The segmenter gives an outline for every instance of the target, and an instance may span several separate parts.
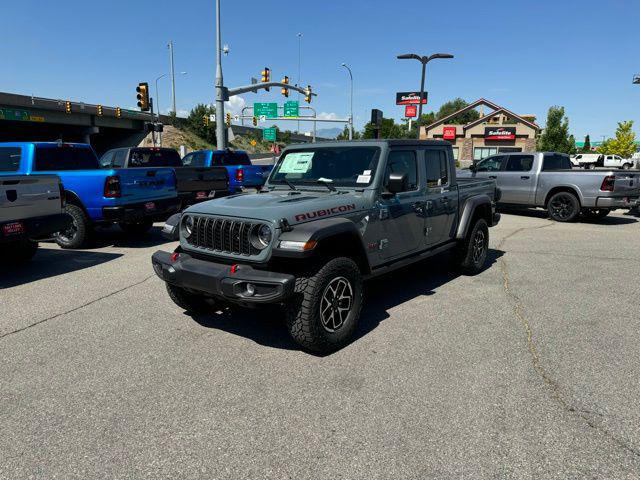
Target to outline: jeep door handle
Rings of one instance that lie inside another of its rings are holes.
[[[423,214],[424,212],[424,204],[421,202],[416,202],[412,204],[411,205],[412,209],[417,213],[419,214]]]
[[[450,202],[450,198],[446,197],[442,198],[442,203],[445,204],[449,204]]]
[[[530,179],[530,176],[521,176],[520,178],[524,180]]]
[[[488,178],[492,179],[496,179],[497,177],[494,175],[489,175]]]

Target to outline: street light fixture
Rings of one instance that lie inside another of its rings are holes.
[[[426,68],[426,64],[433,59],[447,59],[454,58],[453,54],[443,53],[438,53],[427,56],[421,56],[414,53],[410,53],[406,54],[397,55],[397,59],[415,59],[422,63],[422,71],[420,93],[418,109],[417,130],[417,135],[420,139],[420,130],[422,111],[422,103],[424,95],[425,74]]]
[[[640,74],[635,74],[633,78],[632,84],[640,84]]]
[[[341,66],[347,69],[350,77],[350,111],[349,140],[353,139],[354,132],[353,119],[353,77],[352,72],[350,68],[346,63],[342,63]]]

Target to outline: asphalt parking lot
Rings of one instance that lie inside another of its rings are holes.
[[[28,266],[0,274],[0,426],[0,478],[343,478],[347,479],[526,478],[637,478],[640,474],[640,348],[640,218],[617,213],[598,223],[557,224],[534,212],[523,215],[504,214],[501,224],[492,230],[490,264],[480,276],[464,277],[451,272],[446,255],[369,283],[357,340],[339,352],[321,358],[300,351],[288,337],[275,309],[265,314],[252,311],[219,312],[192,319],[172,303],[151,268],[150,254],[158,248],[173,248],[159,236],[159,228],[143,240],[128,239],[114,228],[92,250],[66,251],[47,243]]]

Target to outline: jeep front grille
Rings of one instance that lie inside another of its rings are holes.
[[[193,232],[186,240],[188,244],[198,248],[229,254],[233,254],[249,256],[260,254],[260,250],[256,248],[252,245],[250,235],[253,228],[262,224],[238,220],[234,220],[205,216],[194,215],[194,221]]]

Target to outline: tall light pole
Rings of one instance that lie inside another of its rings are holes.
[[[302,87],[301,78],[301,39],[303,34],[301,33],[297,33],[298,41],[298,68],[297,85]],[[300,127],[300,123],[298,120],[297,125],[297,133],[299,133]],[[298,105],[300,102],[300,94],[298,91]]]
[[[155,92],[156,112],[157,117],[159,120],[160,110],[159,92],[158,85],[158,81],[163,78],[169,75],[165,73],[157,77],[155,81]]]
[[[412,53],[399,55],[396,57],[399,59],[415,59],[422,63],[422,71],[420,93],[418,111],[418,116],[416,124],[417,126],[417,138],[420,139],[420,131],[422,111],[422,106],[424,95],[424,90],[426,66],[428,62],[434,59],[441,58],[443,59],[454,58],[453,54],[442,53],[438,53],[427,56],[422,56]]]
[[[223,78],[221,60],[221,56],[222,52],[221,47],[221,33],[220,0],[216,0],[216,74],[215,78],[216,100],[215,119],[216,117],[216,141],[218,150],[222,150],[226,149],[226,140],[224,120],[224,99],[225,95],[223,83]]]
[[[170,64],[170,69],[172,84],[172,104],[173,112],[176,113],[176,104],[175,81],[174,58],[173,46],[173,42],[170,40],[167,46],[169,50]]]
[[[347,69],[350,77],[350,112],[349,135],[349,140],[353,139],[354,130],[353,121],[353,77],[352,72],[350,68],[346,63],[342,63],[341,66]]]

